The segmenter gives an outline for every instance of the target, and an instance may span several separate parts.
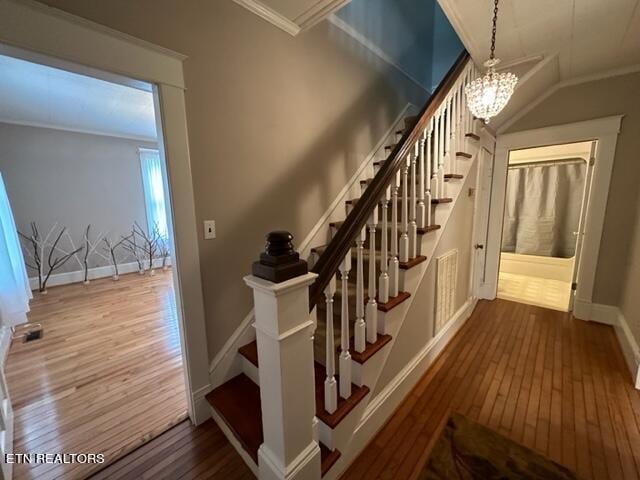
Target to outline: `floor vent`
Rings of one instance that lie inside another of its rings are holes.
[[[458,259],[458,250],[454,249],[436,258],[436,281],[435,304],[435,333],[437,333],[446,325],[453,315],[455,311],[455,304],[457,277]]]

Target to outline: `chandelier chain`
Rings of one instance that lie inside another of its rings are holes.
[[[496,38],[497,26],[498,6],[499,0],[494,0],[493,22],[492,31],[491,45],[490,54],[490,58],[492,61],[495,57],[495,48]]]

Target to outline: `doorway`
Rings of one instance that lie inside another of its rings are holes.
[[[0,169],[21,246],[21,254],[32,294],[26,321],[15,322],[5,333],[14,336],[4,365],[8,394],[13,405],[13,446],[4,444],[5,453],[24,454],[48,452],[84,455],[85,461],[49,463],[38,461],[14,462],[14,478],[84,478],[187,417],[188,408],[178,310],[180,291],[178,287],[167,172],[153,86],[143,82],[127,85],[7,55],[0,55]]]
[[[481,298],[495,299],[497,295],[501,252],[509,157],[511,151],[544,146],[596,141],[595,155],[590,160],[590,189],[584,212],[584,219],[577,266],[574,270],[576,287],[573,296],[573,315],[578,319],[592,320],[597,313],[597,308],[593,303],[593,294],[601,240],[618,135],[620,131],[623,116],[617,115],[578,122],[510,133],[499,134],[496,138],[496,144],[493,177],[491,184],[491,202],[486,249],[486,267],[483,283],[480,289]]]
[[[514,150],[509,152],[497,296],[500,298],[562,311],[572,311],[574,289],[584,231],[584,220],[590,189],[590,160],[595,157],[596,141],[581,142]]]

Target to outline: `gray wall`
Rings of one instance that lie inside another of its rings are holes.
[[[252,307],[251,290],[241,281],[264,246],[264,235],[272,229],[289,229],[298,243],[306,236],[409,100],[419,107],[425,102],[426,92],[326,20],[294,38],[231,1],[179,0],[45,0],[48,4],[187,55],[184,65],[186,84],[186,105],[197,220],[216,219],[217,239],[199,242],[207,325],[209,354],[212,359]]]
[[[472,252],[471,247],[474,220],[473,220],[475,196],[468,196],[468,187],[475,187],[477,162],[470,170],[465,180],[465,184],[456,203],[425,274],[393,345],[392,350],[381,374],[374,395],[380,392],[430,341],[434,336],[435,317],[434,313],[435,299],[436,258],[453,249],[458,249],[457,285],[454,312],[463,306],[470,294],[469,283],[471,271]]]
[[[67,227],[75,242],[81,243],[87,224],[91,224],[94,237],[102,231],[109,232],[114,239],[129,232],[134,221],[138,221],[142,226],[146,226],[146,219],[138,147],[155,148],[157,144],[132,140],[28,126],[23,126],[0,123],[0,171],[3,175],[17,226],[20,231],[28,232],[30,221],[36,221],[42,235],[46,234],[55,223]],[[55,273],[80,270],[77,263],[71,261]],[[98,266],[106,263],[95,255],[91,266]]]
[[[512,132],[620,114],[625,114],[618,140],[599,255],[593,299],[597,303],[620,306],[638,342],[640,339],[640,252],[640,156],[640,72],[563,88],[557,91],[512,126],[508,132]]]

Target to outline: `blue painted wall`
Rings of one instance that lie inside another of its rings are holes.
[[[395,64],[430,92],[440,82],[445,73],[462,50],[463,46],[444,14],[435,0],[353,0],[337,12],[337,16],[379,49]]]

